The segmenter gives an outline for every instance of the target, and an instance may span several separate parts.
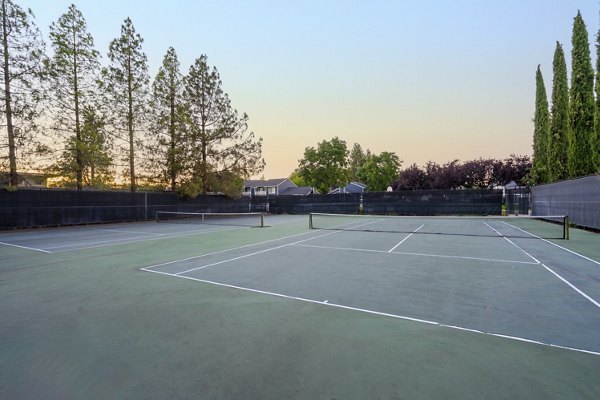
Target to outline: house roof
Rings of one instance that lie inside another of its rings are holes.
[[[280,195],[307,195],[313,193],[313,187],[302,186],[300,187],[290,187],[286,189],[283,193],[280,193]]]
[[[244,187],[248,187],[269,186],[278,186],[282,184],[284,182],[290,180],[287,178],[274,178],[276,179],[260,180],[245,180],[244,183]]]
[[[359,188],[363,190],[367,188],[367,185],[363,183],[359,182],[350,182],[346,184],[346,189],[349,189],[355,187]]]

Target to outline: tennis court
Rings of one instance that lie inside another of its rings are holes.
[[[536,220],[525,218],[408,218],[314,215],[231,216],[225,223],[174,218],[165,221],[5,232],[0,234],[2,300],[0,306],[7,327],[1,331],[3,370],[0,391],[4,398],[78,398],[83,397],[150,398],[286,398],[311,399],[382,398],[600,398],[600,240],[596,234],[571,229],[571,240],[559,239],[565,228],[554,220],[539,231]]]

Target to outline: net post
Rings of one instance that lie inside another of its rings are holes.
[[[563,231],[564,229],[563,237],[565,240],[569,240],[570,233],[569,230],[569,220],[568,216],[565,216],[564,219],[564,224]]]
[[[156,211],[155,214],[155,220],[158,224],[159,220],[159,211]]]
[[[312,213],[309,213],[309,229],[314,229],[313,226],[313,217]]]
[[[260,227],[264,227],[264,214],[262,211],[260,214]]]

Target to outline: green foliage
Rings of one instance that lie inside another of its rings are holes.
[[[125,157],[129,165],[128,171],[131,192],[136,190],[135,156],[136,150],[141,148],[139,132],[147,114],[147,98],[149,81],[147,57],[142,48],[143,38],[137,34],[130,18],[126,18],[121,28],[121,36],[115,39],[110,43],[108,55],[110,62],[109,67],[102,70],[102,77],[101,86],[108,98],[107,106],[113,119],[111,123],[116,136],[123,138],[127,144],[124,149]]]
[[[569,92],[567,80],[567,68],[561,43],[557,42],[553,62],[553,86],[551,112],[549,150],[548,149],[550,162],[549,167],[549,175],[550,181],[562,180],[568,178],[568,158],[569,118]]]
[[[572,40],[572,66],[570,100],[570,116],[571,126],[569,138],[568,157],[568,168],[570,177],[576,177],[595,173],[595,154],[592,150],[595,146],[595,110],[594,87],[594,72],[591,61],[587,30],[579,11],[574,21]]]
[[[355,143],[349,155],[349,161],[350,181],[359,181],[359,171],[362,166],[367,158],[370,154],[369,149],[365,152],[362,148],[360,144]]]
[[[87,187],[100,188],[110,187],[114,182],[114,173],[112,169],[113,161],[110,154],[111,146],[105,131],[105,121],[97,115],[95,110],[91,107],[87,107],[82,111],[83,122],[81,133],[81,138],[78,142],[74,136],[68,139],[67,146],[59,160],[48,169],[50,173],[61,177],[60,186],[77,187],[77,173],[79,166],[77,159],[78,154],[82,167],[82,184]]]
[[[597,34],[596,43],[597,54],[596,55],[596,79],[595,84],[596,104],[595,136],[592,141],[593,142],[592,151],[595,156],[595,171],[600,174],[600,29]]]
[[[550,116],[548,106],[548,102],[543,78],[539,64],[536,73],[536,97],[535,104],[534,127],[533,160],[533,165],[530,178],[534,183],[545,183],[549,181],[549,170],[551,161],[549,157],[550,127]]]
[[[152,85],[151,96],[150,144],[147,148],[148,171],[153,171],[152,179],[166,187],[170,187],[172,191],[176,190],[180,175],[184,173],[186,157],[186,123],[188,114],[182,99],[183,89],[183,78],[179,70],[180,66],[175,49],[170,47],[167,52]]]
[[[203,182],[196,177],[192,177],[190,178],[183,178],[181,182],[177,187],[176,191],[180,197],[185,198],[195,198],[202,193]]]
[[[75,152],[75,184],[77,189],[81,189],[83,184],[83,161],[81,151],[81,113],[86,105],[93,105],[97,99],[97,73],[99,66],[99,54],[94,48],[93,38],[87,31],[87,25],[82,13],[72,4],[66,13],[50,26],[50,38],[54,53],[52,59],[47,62],[47,72],[50,79],[50,87],[48,92],[51,96],[54,126],[55,130],[66,143],[67,152],[71,150]]]
[[[358,177],[360,181],[366,184],[369,191],[384,191],[398,179],[400,171],[400,167],[402,162],[394,152],[383,152],[378,155],[372,154],[368,155],[360,168],[358,172]]]
[[[231,105],[228,96],[221,88],[222,83],[216,68],[208,67],[206,55],[201,55],[190,68],[188,74],[184,79],[184,90],[183,97],[188,114],[186,142],[186,154],[187,162],[185,166],[184,173],[188,182],[193,182],[194,186],[200,183],[202,194],[215,190],[210,186],[216,183],[210,178],[214,174],[219,175],[227,172],[239,177],[246,178],[259,172],[264,169],[264,161],[261,156],[262,148],[262,138],[255,138],[254,132],[248,132],[248,117],[245,113],[240,116],[237,111]]]
[[[243,185],[244,179],[228,171],[224,171],[213,174],[212,173],[210,177],[211,183],[211,187],[213,192],[223,194],[228,197],[233,198],[237,198],[241,197],[243,189]]]
[[[0,115],[0,123],[7,128],[0,133],[0,147],[8,149],[7,155],[10,185],[16,186],[18,182],[17,168],[25,156],[32,154],[38,141],[35,135],[37,127],[35,122],[41,111],[42,98],[40,90],[45,49],[41,34],[33,21],[34,17],[30,9],[26,11],[11,0],[2,0],[0,12],[0,42],[0,81],[5,85],[0,92],[0,101],[3,111]],[[4,164],[1,160],[5,157],[0,156],[0,164]]]
[[[297,169],[293,171],[289,177],[289,180],[299,187],[309,186],[306,181],[300,174],[298,170],[299,169]]]
[[[348,152],[345,141],[341,140],[336,136],[329,141],[325,140],[319,143],[316,149],[308,146],[305,150],[303,159],[299,160],[298,174],[309,186],[316,187],[319,192],[323,193],[327,193],[331,188],[346,185],[350,175],[348,167]]]

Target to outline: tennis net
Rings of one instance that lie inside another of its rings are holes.
[[[309,217],[309,228],[314,229],[401,233],[480,236],[518,238],[569,239],[569,225],[567,216],[424,216],[390,216],[311,213]]]
[[[192,212],[157,211],[155,217],[157,222],[181,223],[200,224],[215,225],[236,226],[259,227],[264,227],[264,218],[263,213],[214,213]]]

